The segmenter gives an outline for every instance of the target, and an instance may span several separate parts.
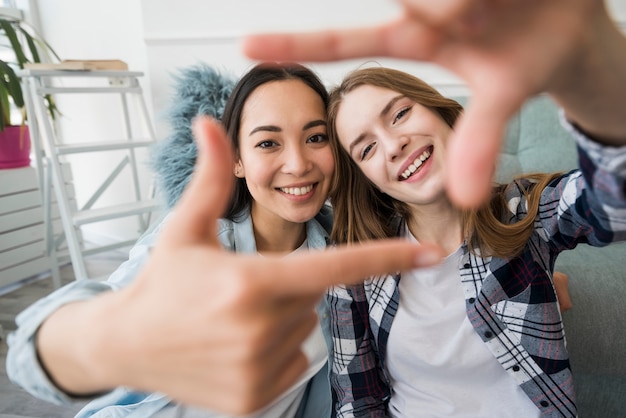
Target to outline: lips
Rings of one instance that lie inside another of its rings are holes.
[[[433,146],[426,148],[421,154],[417,155],[413,162],[409,164],[407,168],[399,175],[399,180],[406,180],[412,176],[419,171],[424,162],[428,160],[432,154]]]

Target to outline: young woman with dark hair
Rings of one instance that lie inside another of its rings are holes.
[[[326,132],[326,109],[328,94],[323,84],[312,71],[299,64],[262,63],[255,66],[244,75],[235,86],[224,109],[222,121],[232,145],[235,161],[232,169],[236,180],[233,192],[222,219],[218,219],[217,238],[223,248],[230,252],[289,257],[292,253],[325,248],[328,243],[332,215],[326,203],[334,170],[334,163]],[[122,288],[131,284],[147,261],[152,247],[175,211],[151,232],[142,238],[131,251],[131,257],[112,274],[108,281],[96,285],[86,281],[72,283],[21,313],[18,330],[12,337],[9,365],[18,383],[37,396],[56,401],[69,401],[72,396],[81,395],[83,385],[63,386],[69,371],[53,361],[40,334],[47,331],[46,325],[64,305],[77,298],[92,298],[109,290]],[[317,418],[329,415],[330,407],[327,360],[328,317],[324,300],[317,306],[320,325],[315,327],[302,346],[309,362],[308,368],[296,381],[268,406],[254,415],[262,417],[306,417]],[[217,417],[225,415],[176,403],[164,394],[138,392],[124,387],[97,396],[78,413],[77,417],[123,417],[127,416],[182,417]],[[289,345],[304,337],[298,332],[282,336],[285,340],[274,343]],[[20,356],[19,347],[35,352],[41,360]],[[220,332],[220,324],[206,323],[207,332]],[[231,346],[228,350],[251,350],[251,347]],[[171,345],[184,344],[168,335],[161,335],[165,339],[173,338]],[[47,372],[58,386],[45,379]],[[206,294],[206,301],[212,300],[212,295]],[[209,369],[205,373],[218,373]]]

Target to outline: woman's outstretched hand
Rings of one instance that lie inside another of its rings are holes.
[[[451,198],[462,206],[476,207],[485,201],[491,187],[493,168],[508,121],[527,98],[543,91],[558,93],[577,88],[579,71],[589,52],[603,45],[598,39],[598,34],[615,25],[607,15],[602,1],[596,0],[448,0],[444,1],[416,0],[400,0],[404,13],[395,20],[379,26],[345,30],[330,30],[308,33],[250,35],[245,38],[243,46],[245,54],[254,59],[310,61],[329,61],[368,56],[385,56],[433,62],[452,71],[465,80],[473,93],[464,115],[457,124],[450,148],[448,188]]]

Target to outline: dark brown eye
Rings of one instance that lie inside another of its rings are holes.
[[[374,146],[375,144],[376,143],[371,143],[364,148],[360,155],[360,159],[361,161],[365,159]]]
[[[394,124],[399,120],[403,118],[410,110],[411,109],[410,107],[406,107],[406,108],[400,110],[396,115],[394,119]]]
[[[313,135],[307,139],[307,142],[316,143],[321,143],[328,142],[328,136],[324,134],[316,134],[314,135]]]
[[[260,142],[255,146],[262,149],[266,149],[271,148],[277,145],[276,142],[275,142],[271,140],[265,140]]]

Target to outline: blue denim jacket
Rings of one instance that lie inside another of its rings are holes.
[[[57,404],[69,404],[77,401],[60,390],[50,381],[38,360],[34,342],[36,332],[43,321],[64,304],[92,298],[101,293],[121,288],[132,282],[146,261],[162,227],[167,221],[167,216],[140,239],[130,251],[129,258],[105,281],[82,280],[71,283],[43,298],[19,314],[16,319],[18,328],[7,337],[9,347],[6,364],[7,374],[12,381],[36,397]],[[148,417],[167,406],[171,401],[166,395],[158,393],[143,393],[124,388],[119,388],[92,400],[75,417],[99,417],[103,418],[132,417]],[[318,418],[330,415],[330,392],[328,376],[328,368],[324,367],[309,383],[296,417],[309,418]],[[256,248],[251,219],[249,214],[239,222],[221,219],[218,228],[218,238],[225,249],[235,252],[256,253]],[[325,205],[315,219],[307,222],[307,239],[309,248],[322,249],[329,243],[328,232],[332,223],[332,213],[329,207]],[[324,300],[318,307],[318,315],[327,346],[330,347],[330,326],[327,306]]]

